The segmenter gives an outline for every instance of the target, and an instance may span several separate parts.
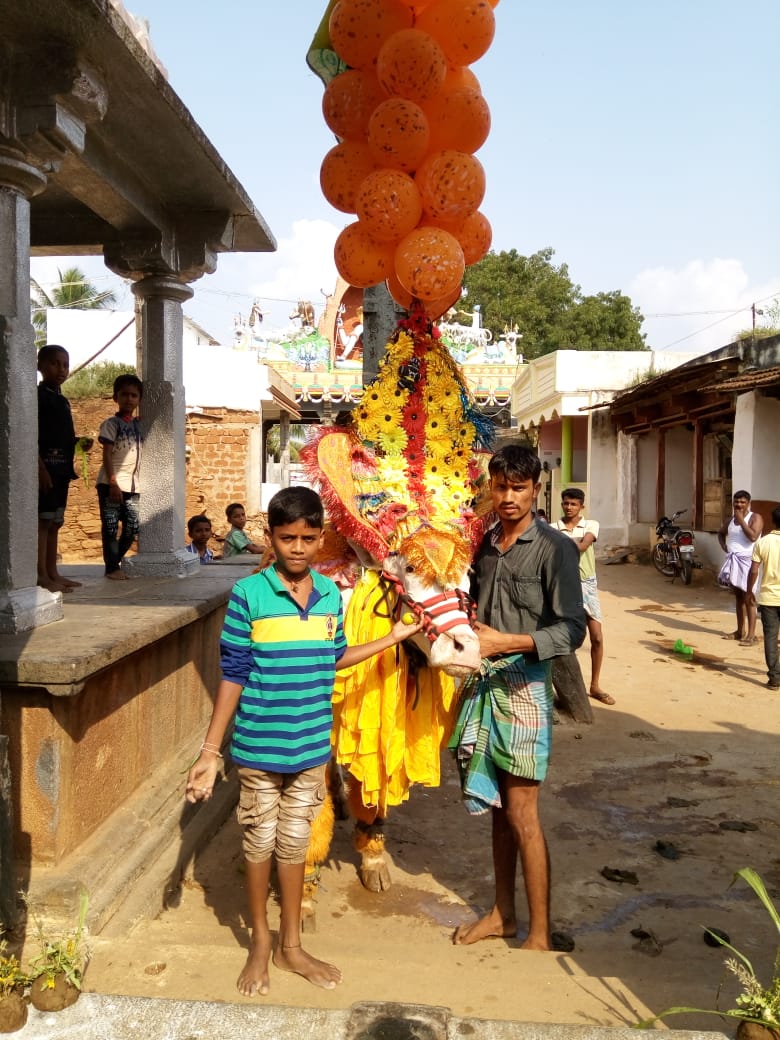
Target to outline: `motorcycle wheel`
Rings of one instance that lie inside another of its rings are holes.
[[[692,580],[692,570],[693,570],[691,561],[687,559],[683,559],[681,562],[681,577],[684,585],[690,585]]]
[[[659,542],[654,548],[652,556],[653,564],[660,573],[665,576],[675,576],[675,568],[669,561],[666,553],[664,544]]]

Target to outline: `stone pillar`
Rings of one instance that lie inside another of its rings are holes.
[[[184,549],[185,513],[185,398],[183,382],[182,340],[183,328],[182,304],[194,294],[189,287],[170,275],[150,275],[133,284],[133,292],[141,301],[141,374],[144,388],[141,410],[144,435],[141,476],[139,551],[137,555],[125,558],[124,569],[132,576],[184,576],[198,573],[200,559]]]
[[[363,382],[365,386],[376,377],[379,365],[384,355],[387,342],[395,330],[399,320],[407,315],[406,311],[397,304],[388,291],[385,283],[366,288],[363,295],[364,324],[363,339]]]
[[[8,435],[0,440],[0,633],[18,633],[63,618],[62,596],[37,587],[37,501],[38,497],[36,355],[30,312],[30,199],[45,189],[46,178],[25,160],[22,152],[0,145],[0,351],[0,427]]]

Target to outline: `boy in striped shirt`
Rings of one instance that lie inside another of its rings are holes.
[[[267,906],[272,856],[276,861],[281,898],[280,938],[272,959],[277,967],[300,974],[314,984],[330,990],[342,980],[339,969],[306,953],[301,947],[300,914],[306,853],[312,823],[325,797],[325,768],[331,754],[332,698],[335,670],[351,667],[414,634],[422,625],[397,622],[386,637],[348,648],[343,631],[341,595],[336,584],[311,568],[323,540],[324,511],[319,496],[309,488],[298,486],[282,490],[269,501],[267,538],[276,556],[273,565],[236,583],[229,599],[221,640],[222,679],[200,756],[189,772],[185,795],[191,803],[211,798],[226,730],[236,715],[230,753],[238,768],[241,785],[238,819],[244,830],[243,844],[252,931],[250,952],[236,985],[244,996],[268,994],[271,945]]]

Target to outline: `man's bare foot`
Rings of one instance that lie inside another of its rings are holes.
[[[244,996],[251,997],[258,995],[263,996],[268,994],[270,988],[268,966],[271,949],[270,935],[263,940],[253,941],[245,964],[237,980],[237,989]]]
[[[471,925],[459,925],[454,934],[452,940],[454,945],[468,945],[486,938],[516,938],[517,924],[515,920],[504,920],[494,907],[490,912]]]
[[[332,989],[342,981],[342,973],[336,966],[315,958],[303,950],[301,946],[290,946],[286,947],[279,944],[273,954],[273,963],[281,969],[299,974],[315,985],[325,989]]]
[[[552,951],[552,946],[549,940],[544,938],[537,939],[529,935],[521,944],[520,949],[547,952]]]
[[[595,700],[607,705],[613,705],[617,702],[611,695],[597,687],[598,688],[591,688],[588,695]]]
[[[56,580],[62,585],[71,588],[76,588],[82,586],[81,582],[70,579],[60,575]]]
[[[106,578],[110,580],[119,581],[129,580],[128,576],[120,570],[116,570],[105,575]]]

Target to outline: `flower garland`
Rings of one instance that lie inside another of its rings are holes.
[[[473,516],[471,504],[478,493],[482,475],[473,458],[476,447],[487,447],[492,437],[492,424],[476,411],[460,369],[441,340],[432,335],[430,326],[413,313],[391,340],[375,380],[367,386],[362,401],[353,411],[354,430],[368,453],[374,457],[374,465],[354,474],[359,510],[395,547],[423,524],[443,530],[455,526],[463,529]]]

